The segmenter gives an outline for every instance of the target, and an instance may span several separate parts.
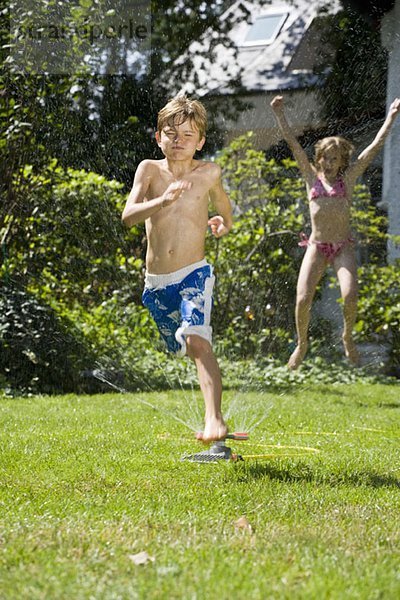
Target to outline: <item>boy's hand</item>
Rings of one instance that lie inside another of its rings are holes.
[[[282,112],[284,108],[284,103],[283,96],[278,96],[275,96],[271,102],[270,105],[275,112]]]
[[[217,238],[221,237],[229,232],[229,230],[225,225],[223,217],[219,215],[215,215],[217,216],[214,216],[208,220],[208,225],[210,226],[212,234]]]
[[[162,199],[161,206],[163,207],[168,206],[177,200],[181,196],[184,191],[188,190],[192,187],[192,183],[186,180],[180,180],[170,184],[161,197]]]

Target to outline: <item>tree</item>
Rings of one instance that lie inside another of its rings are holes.
[[[338,13],[332,20],[332,24],[329,33],[329,43],[333,44],[334,50],[334,62],[330,67],[329,72],[322,90],[322,96],[324,100],[324,114],[332,121],[337,121],[344,126],[376,118],[381,118],[385,111],[387,70],[387,53],[381,43],[379,27],[375,27],[371,22],[368,22],[358,13],[348,8]],[[336,123],[336,128],[341,127]]]
[[[126,190],[130,186],[136,166],[145,157],[158,157],[158,149],[153,139],[153,128],[158,110],[169,95],[172,87],[180,86],[195,57],[187,50],[192,41],[201,37],[208,28],[212,27],[215,33],[204,52],[212,54],[214,46],[221,41],[229,45],[228,32],[233,21],[219,19],[223,6],[221,2],[206,3],[201,0],[152,2],[147,5],[151,10],[152,45],[146,48],[143,57],[148,69],[130,72],[127,54],[120,56],[120,75],[112,74],[115,56],[110,52],[106,53],[105,75],[91,73],[81,65],[86,48],[83,38],[74,32],[73,43],[67,47],[70,71],[59,73],[56,68],[44,74],[34,72],[38,66],[28,53],[23,54],[24,61],[18,61],[19,44],[11,35],[10,25],[17,23],[20,31],[39,30],[45,10],[56,16],[59,3],[52,1],[35,3],[35,11],[30,11],[30,2],[2,2],[0,25],[3,40],[10,42],[2,45],[0,57],[3,65],[0,77],[0,111],[2,118],[0,133],[1,193],[4,200],[0,209],[1,245],[5,254],[10,236],[22,231],[18,224],[19,217],[25,218],[29,209],[25,199],[25,191],[19,176],[25,164],[31,165],[35,172],[46,167],[54,157],[63,168],[71,167],[99,173],[123,183]],[[55,23],[66,23],[72,32],[77,31],[85,23],[98,23],[98,18],[108,14],[108,3],[103,0],[82,0],[78,3],[66,3],[66,12]],[[39,67],[47,68],[46,61],[48,56],[45,52],[39,59]],[[131,7],[132,2],[120,0],[118,7]],[[94,64],[99,56],[92,52]],[[183,55],[185,60],[175,60]]]
[[[233,19],[219,19],[223,4],[217,0],[208,4],[200,0],[181,1],[171,0],[161,2],[149,0],[148,8],[151,13],[151,46],[143,52],[143,68],[139,71],[129,64],[129,52],[120,57],[116,74],[115,58],[110,50],[100,68],[105,74],[101,74],[97,55],[93,54],[94,75],[81,67],[82,41],[77,35],[70,64],[71,70],[63,75],[56,72],[37,76],[19,72],[11,51],[8,58],[3,50],[2,60],[8,60],[8,67],[3,73],[3,106],[9,108],[13,100],[24,107],[19,122],[26,123],[34,143],[27,154],[32,154],[28,162],[33,165],[41,157],[36,157],[38,147],[45,148],[48,157],[56,157],[62,165],[94,171],[130,184],[133,170],[142,158],[157,155],[152,133],[157,113],[168,97],[182,85],[187,74],[193,67],[194,55],[188,48],[193,40],[200,39],[210,27],[214,33],[206,47],[195,52],[212,56],[214,47],[219,43],[231,45],[228,34]],[[68,15],[69,27],[80,28],[82,23],[95,18],[102,5],[104,14],[108,5],[105,1],[82,0],[78,5],[80,10]],[[15,2],[11,2],[7,12],[8,21],[17,10],[20,26],[26,30],[30,21],[29,12]],[[127,0],[119,0],[118,9],[131,5]],[[7,31],[6,18],[3,13],[3,32]],[[46,6],[55,3],[47,1]]]

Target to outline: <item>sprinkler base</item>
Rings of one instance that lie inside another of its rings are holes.
[[[210,449],[204,451],[189,455],[184,455],[181,460],[185,461],[203,463],[213,463],[223,461],[234,461],[243,460],[241,456],[232,452],[230,448],[225,445],[225,440],[224,440],[214,442]]]

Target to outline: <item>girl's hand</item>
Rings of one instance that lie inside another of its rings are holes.
[[[393,116],[397,116],[399,114],[400,110],[400,100],[399,98],[395,98],[395,99],[391,104],[389,108],[389,114],[390,112]]]
[[[282,112],[284,108],[284,101],[283,96],[278,95],[274,97],[270,104],[270,105],[274,112]]]
[[[217,216],[214,216],[208,220],[208,225],[210,226],[212,234],[217,238],[219,238],[228,233],[229,230],[225,225],[223,217],[219,215],[215,215]]]

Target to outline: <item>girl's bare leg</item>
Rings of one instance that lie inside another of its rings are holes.
[[[344,346],[345,354],[349,361],[355,365],[359,364],[359,355],[353,337],[353,328],[356,320],[357,310],[358,291],[357,276],[357,268],[354,247],[348,244],[341,252],[335,260],[334,265],[339,282],[343,304],[344,327],[342,337]]]
[[[198,375],[200,387],[205,401],[205,427],[200,439],[205,442],[209,442],[224,439],[228,431],[227,427],[224,421],[221,410],[222,384],[219,366],[210,344],[207,340],[196,335],[188,335],[186,338],[187,350],[187,354],[195,363]]]
[[[287,366],[293,370],[298,368],[303,360],[306,354],[308,346],[308,331],[310,316],[310,311],[317,286],[326,268],[327,262],[325,258],[319,253],[316,244],[311,244],[307,248],[300,270],[297,285],[296,306],[295,313],[297,336],[297,344],[296,348],[290,357]]]

